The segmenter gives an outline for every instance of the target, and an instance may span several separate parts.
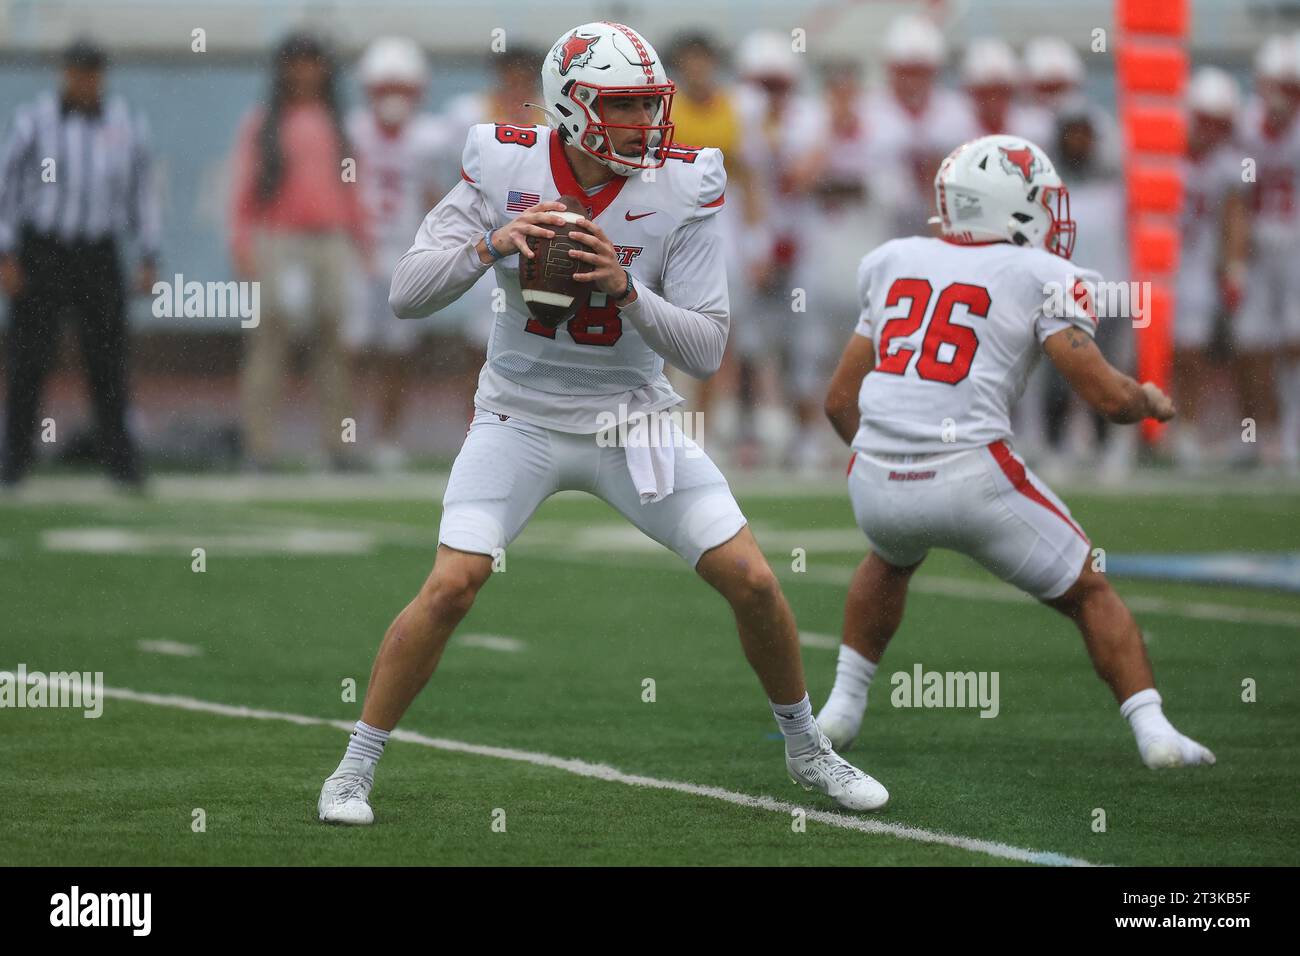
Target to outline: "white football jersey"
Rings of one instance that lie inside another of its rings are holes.
[[[1076,242],[1072,252],[1072,260],[1087,263],[1103,276],[1116,277],[1128,275],[1130,271],[1127,243],[1126,210],[1126,197],[1123,181],[1118,177],[1096,174],[1069,179],[1071,217],[1076,221]]]
[[[926,221],[933,211],[933,186],[929,177],[923,182],[917,178],[920,171],[927,168],[931,177],[940,160],[958,146],[979,135],[974,118],[962,96],[947,88],[935,86],[923,112],[913,113],[904,108],[888,89],[870,92],[866,97],[865,119],[872,141],[872,155],[893,205],[894,235],[925,231]]]
[[[1219,259],[1224,209],[1227,198],[1231,192],[1243,189],[1241,160],[1244,155],[1240,146],[1226,142],[1197,159],[1184,158],[1181,163],[1184,191],[1181,225],[1182,240],[1177,281],[1177,298],[1179,305],[1198,309],[1211,308],[1218,296],[1217,267]]]
[[[959,245],[940,238],[912,237],[888,241],[863,258],[857,275],[861,313],[855,332],[874,341],[876,367],[865,376],[859,396],[861,423],[852,447],[865,453],[912,454],[971,449],[1011,437],[1009,415],[1041,353],[1040,344],[1051,335],[1072,326],[1094,335],[1096,326],[1089,295],[1100,275],[1044,250],[1005,243]]]
[[[723,204],[726,176],[719,149],[675,147],[663,167],[640,175],[616,178],[588,193],[576,181],[559,138],[548,127],[483,124],[470,129],[462,159],[463,183],[440,202],[466,206],[459,218],[485,230],[502,226],[536,203],[570,195],[586,202],[589,217],[605,231],[640,289],[649,289],[678,309],[726,317],[729,311],[724,255],[715,214]],[[572,321],[550,331],[531,318],[520,292],[518,254],[501,259],[494,267],[499,302],[474,403],[480,407],[554,429],[574,433],[594,433],[602,428],[602,413],[618,413],[619,406],[650,412],[682,402],[663,372],[664,360],[602,292],[593,290]],[[473,236],[426,236],[440,211],[435,208],[422,227],[415,249]]]
[[[372,225],[378,258],[385,268],[389,268],[404,253],[430,206],[426,197],[447,189],[452,183],[439,174],[439,158],[446,150],[444,129],[436,118],[427,114],[415,114],[395,136],[385,132],[369,109],[355,111],[348,116],[347,131],[357,158],[358,179],[363,207]]]
[[[767,238],[773,240],[774,248],[761,250],[764,255],[774,254],[788,265],[804,250],[809,233],[816,230],[817,219],[812,202],[807,195],[792,188],[792,173],[824,142],[828,122],[825,108],[818,99],[800,94],[791,96],[778,122],[768,115],[768,95],[752,84],[743,84],[736,91],[735,103],[743,131],[743,158],[752,175],[751,185],[762,197],[761,206]]]
[[[1247,200],[1251,210],[1253,235],[1258,244],[1278,249],[1292,245],[1300,234],[1300,219],[1297,215],[1300,189],[1300,119],[1294,120],[1284,131],[1272,132],[1265,128],[1263,106],[1257,99],[1248,104],[1240,129],[1242,157],[1255,159],[1255,181],[1248,185]]]

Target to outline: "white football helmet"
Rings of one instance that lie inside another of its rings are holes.
[[[1077,225],[1070,217],[1068,192],[1046,154],[1038,146],[1020,137],[990,134],[959,146],[943,160],[935,179],[936,207],[940,215],[929,221],[940,223],[944,236],[960,244],[1008,240],[1018,245],[1039,247],[1068,259],[1073,250]]]
[[[578,147],[624,177],[638,170],[663,166],[672,143],[674,126],[670,118],[675,86],[667,77],[663,65],[655,50],[638,32],[622,24],[605,21],[588,23],[566,32],[553,46],[543,62],[541,73],[544,112],[548,121],[566,144]],[[650,124],[636,125],[609,122],[605,116],[605,100],[629,97],[657,97]],[[623,153],[616,152],[609,130],[630,129],[640,130],[639,148]]]
[[[376,112],[382,122],[395,125],[403,123],[414,110],[427,82],[427,68],[423,51],[414,41],[403,37],[386,37],[375,40],[366,50],[360,61],[358,70],[361,81],[371,98]]]
[[[1254,64],[1256,76],[1261,79],[1282,83],[1295,79],[1297,72],[1296,44],[1288,39],[1278,35],[1272,35],[1264,42],[1256,53]]]
[[[1085,70],[1082,60],[1074,47],[1060,37],[1042,36],[1030,40],[1025,46],[1023,54],[1025,69],[1030,85],[1039,91],[1040,96],[1050,99],[1065,94],[1079,86],[1084,80]]]
[[[962,60],[961,77],[964,86],[972,88],[1015,86],[1020,75],[1020,67],[1012,48],[999,38],[978,38],[971,41]]]
[[[360,61],[359,72],[362,84],[366,87],[398,85],[423,89],[426,81],[426,62],[421,48],[412,40],[402,37],[384,37],[376,40],[368,46]]]
[[[1240,93],[1236,80],[1228,73],[1215,67],[1205,66],[1196,70],[1188,86],[1187,101],[1191,112],[1220,120],[1229,121],[1234,119],[1240,109]]]
[[[1270,113],[1279,115],[1292,114],[1300,97],[1300,45],[1292,39],[1273,34],[1265,41],[1257,52],[1254,62],[1256,82],[1256,92]]]
[[[737,47],[735,59],[737,72],[742,80],[760,82],[766,80],[782,82],[791,85],[798,83],[801,71],[801,60],[792,48],[789,35],[777,32],[760,31],[746,35]]]
[[[923,65],[938,69],[945,56],[945,44],[942,33],[932,21],[921,15],[901,15],[890,21],[884,39],[885,62],[890,65]]]

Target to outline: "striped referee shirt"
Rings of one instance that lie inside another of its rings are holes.
[[[142,116],[134,115],[120,95],[104,98],[96,115],[65,107],[58,93],[47,92],[17,110],[7,135],[0,143],[0,256],[14,252],[24,226],[30,226],[36,233],[68,242],[131,238],[142,258],[157,259],[160,230],[160,212],[153,182],[147,125]]]

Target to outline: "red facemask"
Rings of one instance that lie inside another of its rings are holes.
[[[1051,225],[1045,238],[1044,245],[1047,250],[1067,259],[1071,257],[1076,238],[1077,224],[1070,216],[1069,193],[1065,185],[1043,187],[1040,192],[1039,201],[1048,212],[1051,219]]]
[[[675,125],[671,120],[671,108],[676,89],[672,82],[645,86],[625,87],[607,87],[573,81],[565,91],[566,95],[586,111],[589,121],[582,143],[575,144],[594,157],[642,169],[661,167],[666,160],[668,151],[672,146]],[[605,119],[606,110],[604,102],[611,99],[647,96],[659,96],[662,104],[655,124],[629,124],[612,122]],[[615,153],[612,132],[620,130],[636,130],[638,135],[623,153]],[[593,147],[585,141],[594,133],[599,142]],[[579,89],[585,89],[590,94],[581,100],[576,94]]]

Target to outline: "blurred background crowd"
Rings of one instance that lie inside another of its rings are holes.
[[[427,212],[457,181],[467,129],[477,123],[535,124],[539,63],[563,30],[601,15],[630,22],[654,42],[679,90],[671,109],[678,142],[723,149],[730,183],[722,223],[729,252],[732,328],[725,366],[711,381],[674,380],[692,410],[704,411],[704,443],[724,467],[785,469],[799,476],[837,476],[846,457],[821,415],[827,379],[856,321],[855,265],[870,248],[892,237],[928,232],[938,162],[959,143],[991,132],[1021,135],[1047,149],[1068,187],[1079,234],[1073,260],[1113,280],[1130,280],[1123,137],[1115,112],[1110,3],[1008,0],[690,5],[498,3],[470,14],[450,3],[313,3],[176,0],[166,28],[147,23],[163,5],[141,1],[57,4],[58,16],[33,0],[1,0],[0,281],[6,354],[3,483],[14,486],[44,461],[101,461],[115,481],[138,487],[147,469],[214,467],[262,472],[296,467],[390,471],[451,457],[459,446],[493,318],[491,272],[457,304],[425,321],[398,321],[387,308],[388,277]],[[1173,389],[1182,415],[1154,447],[1140,448],[1137,432],[1097,422],[1041,367],[1017,409],[1018,448],[1044,473],[1122,481],[1141,462],[1203,473],[1244,468],[1296,474],[1300,460],[1300,226],[1295,197],[1300,158],[1300,5],[1194,2],[1174,331]],[[228,315],[175,314],[176,284],[259,281],[261,317],[253,328]],[[1118,315],[1102,321],[1098,342],[1116,365],[1134,369],[1134,323]],[[230,13],[249,13],[249,29],[232,41]],[[1252,420],[1259,440],[1243,440],[1243,419]]]

